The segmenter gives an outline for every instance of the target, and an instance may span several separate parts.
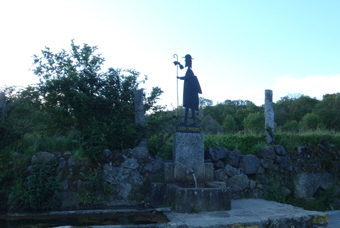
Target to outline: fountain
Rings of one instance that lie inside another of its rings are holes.
[[[166,205],[171,205],[172,209],[177,212],[217,211],[226,210],[230,210],[231,204],[230,189],[225,186],[225,182],[213,182],[213,163],[204,163],[204,135],[198,132],[194,133],[176,132],[174,135],[174,143],[173,160],[164,164],[164,177],[165,183],[153,183],[152,185],[150,198],[152,207],[160,207]]]

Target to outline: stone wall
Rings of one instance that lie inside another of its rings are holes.
[[[328,189],[334,184],[336,174],[340,167],[340,161],[334,161],[336,165],[324,167],[322,159],[315,157],[308,147],[296,147],[296,154],[289,156],[283,146],[277,145],[263,147],[257,155],[242,155],[241,151],[237,150],[230,151],[224,148],[210,148],[205,153],[206,162],[212,162],[214,166],[214,180],[226,182],[226,186],[232,188],[232,199],[247,198],[275,198],[279,201],[284,201],[285,197],[289,195],[297,199],[303,198],[309,200],[313,200],[318,191]],[[340,188],[335,192],[340,193]],[[318,156],[322,157],[324,155],[320,154]]]

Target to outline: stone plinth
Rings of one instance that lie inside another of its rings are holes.
[[[204,135],[201,133],[186,133],[176,132],[174,136],[174,149],[173,153],[174,171],[174,180],[177,182],[193,182],[194,180],[193,175],[187,172],[191,168],[194,172],[198,182],[205,182],[205,175],[204,152]]]
[[[229,188],[176,188],[176,197],[174,203],[174,209],[176,212],[185,213],[207,211],[212,211],[231,210],[231,192]]]

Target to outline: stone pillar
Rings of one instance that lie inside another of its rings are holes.
[[[193,176],[190,172],[188,175],[187,171],[191,168],[194,172],[198,182],[205,182],[205,175],[204,152],[204,133],[186,133],[176,132],[174,136],[174,149],[173,153],[174,171],[174,180],[177,182],[193,183],[194,181]]]
[[[143,101],[143,89],[140,89],[135,91],[134,103],[135,119],[135,123],[138,125],[145,126],[144,106]]]
[[[4,92],[0,92],[0,109],[1,117],[1,121],[5,121],[6,115],[6,97]]]
[[[272,90],[265,90],[265,131],[268,144],[269,143],[273,143],[274,141],[274,116],[273,101],[272,103],[273,98],[273,94]]]
[[[145,125],[145,117],[143,99],[143,89],[140,89],[135,91],[134,104],[135,120],[135,124],[144,127]],[[138,146],[143,147],[147,147],[147,144],[145,135],[143,135],[143,137],[139,143]]]

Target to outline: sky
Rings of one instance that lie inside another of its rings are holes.
[[[149,77],[143,86],[148,93],[156,85],[164,91],[159,104],[165,104],[169,109],[177,107],[177,93],[180,106],[182,101],[183,80],[177,81],[174,53],[178,55],[178,60],[184,65],[184,55],[189,54],[193,57],[193,72],[198,77],[203,93],[199,96],[212,100],[215,104],[228,100],[249,100],[260,106],[264,103],[264,90],[269,89],[273,90],[273,101],[276,102],[285,96],[297,96],[301,94],[320,99],[323,95],[340,92],[340,13],[340,1],[336,0],[176,0],[20,0],[7,1],[3,0],[0,4],[0,43],[1,47],[0,64],[0,87],[16,85],[21,86],[37,83],[39,79],[32,72],[33,54],[39,55],[46,45],[54,52],[59,52],[63,49],[69,51],[72,38],[77,45],[87,44],[98,47],[97,53],[102,55],[106,60],[103,68],[105,72],[109,67],[127,69],[134,69]],[[179,70],[179,76],[185,76],[185,70]]]

